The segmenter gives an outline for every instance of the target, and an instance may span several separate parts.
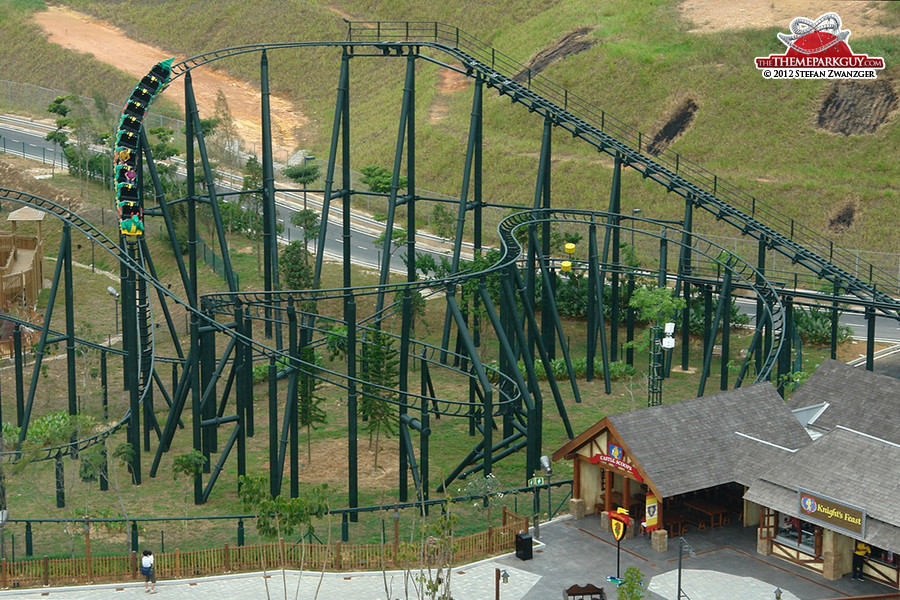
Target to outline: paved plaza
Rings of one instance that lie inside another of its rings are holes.
[[[490,600],[495,598],[494,573],[497,568],[507,571],[510,581],[500,585],[501,600],[559,600],[565,587],[590,583],[604,587],[610,600],[616,599],[614,587],[604,579],[616,571],[616,544],[609,532],[601,531],[599,518],[591,516],[577,522],[565,517],[540,526],[540,543],[535,546],[533,560],[523,561],[510,554],[453,569],[450,586],[454,600]],[[697,556],[683,555],[682,589],[691,600],[771,600],[776,587],[783,590],[782,600],[819,600],[887,592],[888,587],[869,581],[826,581],[817,574],[787,562],[755,553],[755,529],[733,525],[685,536]],[[0,592],[0,598],[77,600],[96,599],[126,600],[140,598],[242,600],[268,597],[282,600],[286,581],[288,599],[349,600],[404,600],[418,597],[412,581],[406,581],[402,572],[323,574],[273,571],[265,578],[259,573],[173,581],[159,580],[156,596],[145,595],[142,582]],[[671,539],[667,553],[652,552],[648,535],[622,541],[619,566],[621,573],[633,565],[644,573],[648,600],[676,600],[678,555],[676,543]]]

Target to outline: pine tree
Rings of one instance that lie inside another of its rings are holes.
[[[315,375],[323,359],[312,347],[304,346],[300,353],[300,358],[309,365],[317,365],[313,367],[306,367],[299,373],[297,390],[298,414],[298,421],[299,425],[306,428],[308,453],[307,461],[311,464],[311,430],[316,428],[317,424],[326,422],[327,415],[321,406],[323,399],[318,393],[321,382]]]
[[[366,421],[365,427],[369,434],[369,445],[372,446],[374,435],[375,453],[375,466],[377,466],[380,439],[383,432],[387,438],[395,432],[396,411],[392,402],[396,396],[395,390],[399,383],[399,354],[393,347],[394,339],[378,329],[369,331],[369,338],[363,345],[363,383],[361,391],[361,411]]]

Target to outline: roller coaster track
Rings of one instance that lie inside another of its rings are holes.
[[[757,373],[755,382],[767,381],[775,365],[781,346],[784,333],[784,309],[776,289],[751,264],[719,245],[694,233],[691,250],[721,268],[727,268],[762,300],[765,313],[757,318],[762,321],[768,320],[772,325],[773,335],[761,367]],[[516,230],[528,225],[544,222],[590,224],[609,226],[616,215],[606,212],[566,209],[536,209],[514,213],[504,218],[498,226],[498,233],[501,241],[502,255],[498,265],[507,265],[517,261],[522,252],[515,235]],[[684,231],[674,228],[670,231],[676,234],[673,242],[680,245],[680,236]],[[618,266],[606,263],[603,268],[608,272],[613,272]],[[661,234],[643,231],[644,235],[660,238]],[[637,272],[637,269],[620,268],[622,273]],[[645,220],[649,225],[653,220]],[[722,257],[726,258],[727,263],[722,261]]]
[[[16,190],[0,188],[0,198],[32,207],[54,216],[83,233],[86,237],[94,242],[128,267],[146,278],[147,274],[140,263],[121,253],[118,245],[90,223],[72,211],[49,200]],[[40,448],[32,458],[47,460],[72,453],[76,453],[104,440],[115,433],[129,421],[131,411],[127,411],[123,417],[113,425],[94,435],[62,445]],[[140,393],[142,402],[147,390],[148,373],[152,370],[152,355],[148,354],[143,361],[142,377],[140,383]],[[125,354],[120,350],[112,349],[86,340],[75,339],[76,344],[116,354]],[[4,451],[1,455],[6,458],[18,458],[19,451]],[[56,338],[65,337],[62,333],[51,330],[46,322],[47,331],[54,334]],[[43,357],[43,349],[39,349],[35,360],[40,361]],[[27,420],[23,428],[22,439],[27,432]],[[5,319],[21,323],[21,321],[4,316]]]
[[[460,61],[467,75],[477,74],[499,93],[552,120],[555,124],[607,154],[621,156],[626,164],[671,191],[675,192],[749,236],[765,242],[768,246],[862,300],[883,306],[886,315],[900,320],[900,302],[882,290],[898,290],[898,279],[868,263],[869,277],[867,281],[852,275],[857,263],[856,256],[808,228],[798,226],[791,220],[750,195],[676,153],[667,149],[651,157],[644,153],[643,135],[615,118],[543,77],[455,27],[433,22],[349,22],[348,41],[354,43],[369,43],[388,52],[394,47],[412,44],[441,50]],[[817,246],[830,248],[828,259],[808,249]]]
[[[860,300],[880,307],[886,316],[900,320],[900,302],[884,290],[900,290],[897,277],[867,262],[811,229],[803,226],[761,201],[670,149],[665,149],[651,157],[647,151],[643,134],[595,106],[456,27],[436,22],[380,22],[348,21],[348,39],[343,42],[307,42],[249,45],[218,50],[194,56],[172,66],[173,79],[197,67],[231,56],[262,51],[310,46],[341,46],[350,50],[372,48],[386,54],[403,52],[404,48],[439,50],[459,61],[463,73],[470,77],[477,75],[500,94],[547,118],[579,139],[612,156],[619,155],[624,163],[667,189],[678,194],[747,235],[758,240]],[[828,248],[828,258],[812,251],[812,247]],[[861,270],[870,274],[864,279],[852,274]],[[461,68],[432,59],[443,66],[456,70]]]
[[[813,232],[802,228],[754,198],[669,150],[649,155],[640,133],[456,28],[438,23],[350,23],[346,42],[305,42],[240,46],[202,54],[172,65],[172,80],[210,62],[242,54],[299,47],[340,47],[346,52],[376,51],[388,55],[433,50],[442,53],[443,60],[422,55],[425,59],[483,81],[486,85],[601,151],[618,158],[644,176],[786,256],[864,302],[876,305],[889,316],[900,319],[900,303],[877,287],[896,289],[896,279],[870,265],[867,282],[851,274],[859,260]],[[236,330],[232,323],[218,323],[217,317],[233,318],[237,307],[271,309],[282,326],[290,322],[284,315],[287,307],[306,302],[409,290],[441,289],[451,293],[467,281],[480,279],[515,267],[523,252],[514,232],[521,228],[540,223],[565,223],[625,229],[611,213],[560,209],[521,210],[503,219],[497,228],[502,252],[497,262],[481,271],[460,271],[446,278],[343,289],[211,293],[203,295],[198,309],[176,296],[154,276],[139,254],[133,256],[80,216],[51,201],[14,190],[0,189],[0,198],[32,206],[65,221],[112,255],[137,277],[137,306],[146,316],[138,322],[151,324],[140,332],[139,392],[142,403],[154,374],[155,351],[149,290],[154,289],[224,335],[247,344],[257,356],[292,360],[293,369],[316,371],[318,377],[342,388],[364,380],[314,366]],[[779,292],[752,265],[694,232],[681,232],[693,239],[692,251],[729,270],[760,297],[773,333],[755,380],[768,380],[784,340],[785,315]],[[485,366],[494,395],[492,410],[500,413],[529,400],[514,376]],[[428,397],[406,391],[401,398],[384,387],[384,400],[411,408],[430,401],[434,414],[461,415],[471,408],[471,402]],[[66,445],[42,449],[46,458],[83,449],[112,435],[130,420],[129,412],[120,421],[97,435]],[[409,356],[435,367],[452,368],[432,358],[442,349],[413,340]],[[815,244],[829,247],[828,260],[808,248]],[[324,316],[297,311],[305,319],[328,319]],[[615,264],[603,264],[606,273],[623,267]],[[456,356],[481,364],[478,356]],[[473,370],[457,372],[475,378]],[[791,235],[781,232],[789,224]],[[374,331],[361,324],[361,331]]]

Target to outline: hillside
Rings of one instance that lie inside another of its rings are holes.
[[[774,33],[787,30],[792,15],[816,18],[825,4],[798,0],[745,9],[738,2],[711,3],[704,0],[606,3],[601,10],[582,0],[469,4],[455,1],[406,5],[353,2],[279,4],[262,1],[186,5],[175,0],[124,2],[70,0],[62,3],[119,27],[127,36],[171,54],[188,56],[213,49],[251,43],[290,40],[342,40],[346,35],[345,19],[442,21],[468,32],[653,137],[846,248],[891,252],[900,244],[900,235],[893,225],[900,167],[895,159],[899,138],[896,77],[900,71],[899,8],[840,1],[827,7],[842,14],[854,51],[884,57],[887,65],[876,82],[859,83],[763,79],[753,64],[753,57],[783,50]],[[458,196],[470,104],[469,84],[432,65],[424,65],[418,76],[419,186]],[[336,51],[306,50],[271,54],[272,89],[293,101],[294,133],[298,146],[318,156],[326,155],[340,58]],[[542,122],[492,95],[485,107],[485,195],[506,203],[531,204]],[[353,167],[391,161],[403,73],[398,61],[354,61],[350,89],[355,108],[370,117],[354,119]],[[554,140],[553,190],[557,206],[598,207],[608,196],[608,162],[582,144],[557,134]],[[625,177],[624,207],[643,207],[645,216],[678,218],[682,203],[633,176]],[[217,62],[217,69],[251,82],[259,79],[256,57]],[[85,83],[104,80],[108,56],[96,56],[96,74],[84,74]],[[35,39],[28,43],[44,52],[59,46]],[[728,236],[734,233],[709,223],[709,230]],[[172,23],[190,23],[190,36]]]

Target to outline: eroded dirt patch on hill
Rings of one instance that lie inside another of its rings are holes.
[[[652,139],[647,148],[648,153],[652,155],[657,155],[670,145],[673,141],[683,134],[693,121],[696,113],[699,107],[696,101],[692,98],[687,98],[680,102],[665,123],[653,134]]]
[[[829,219],[828,224],[829,230],[833,233],[842,233],[848,230],[852,225],[856,216],[857,210],[855,204],[851,202],[840,207]]]
[[[571,31],[549,47],[539,52],[526,63],[524,69],[514,77],[515,81],[522,83],[528,81],[529,72],[531,76],[538,74],[554,62],[561,60],[567,57],[587,50],[594,46],[596,42],[587,38],[593,29],[585,27]]]
[[[447,96],[467,88],[469,84],[469,80],[465,74],[446,68],[439,69],[439,79],[437,85],[438,95],[429,108],[428,117],[430,123],[438,123],[447,117],[449,113],[449,104],[447,100]]]
[[[838,80],[832,85],[819,109],[817,123],[820,128],[836,133],[847,135],[873,133],[886,121],[898,105],[898,96],[891,81],[886,80],[863,81],[859,80]]]
[[[21,169],[10,162],[5,160],[0,160],[0,187],[21,191],[49,200],[77,212],[81,203],[50,185],[34,178],[34,174]],[[22,205],[13,204],[13,211]],[[49,172],[49,169],[43,170]]]

